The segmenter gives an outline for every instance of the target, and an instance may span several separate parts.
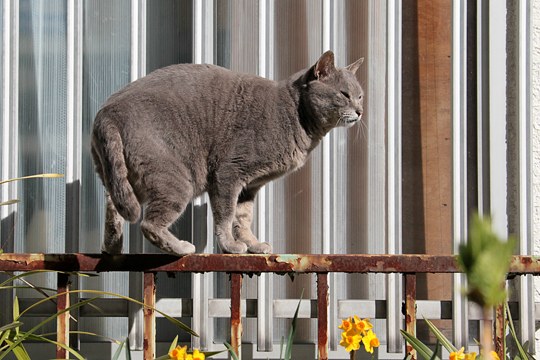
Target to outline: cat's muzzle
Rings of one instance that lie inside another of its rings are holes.
[[[353,115],[347,115],[342,117],[340,122],[342,126],[349,127],[353,126],[356,123],[361,119],[361,115],[355,115],[357,114]]]

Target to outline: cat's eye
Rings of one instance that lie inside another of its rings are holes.
[[[345,96],[346,98],[350,99],[350,95],[346,92],[345,91],[341,91],[341,94]]]
[[[359,98],[359,100],[362,100],[363,99],[363,95],[360,95]]]

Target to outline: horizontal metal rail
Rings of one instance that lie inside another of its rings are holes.
[[[409,255],[307,255],[297,254],[245,255],[213,254],[196,254],[179,257],[163,254],[129,254],[121,255],[87,254],[21,254],[5,253],[0,255],[0,271],[18,271],[47,270],[63,271],[58,276],[58,293],[63,294],[69,287],[69,276],[64,272],[102,272],[119,271],[144,272],[144,326],[144,359],[153,359],[155,355],[155,309],[156,304],[155,291],[155,273],[160,272],[222,272],[231,273],[231,343],[238,356],[242,333],[242,303],[241,296],[242,274],[254,274],[269,272],[281,274],[290,273],[316,273],[317,282],[318,357],[323,360],[328,358],[328,272],[355,273],[400,273],[404,274],[405,302],[405,329],[414,335],[416,326],[416,273],[455,273],[460,271],[455,256]],[[513,256],[508,276],[529,274],[540,275],[540,259],[529,256]],[[69,344],[69,313],[65,311],[69,304],[69,299],[62,295],[57,302],[57,312],[64,314],[58,319],[57,341],[62,344]],[[501,309],[497,309],[495,323],[495,337],[501,336],[504,323]],[[57,358],[67,358],[67,352],[59,346],[57,352]],[[409,354],[413,349],[405,349]],[[496,348],[502,352],[503,348]]]

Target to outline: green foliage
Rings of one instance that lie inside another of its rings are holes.
[[[459,265],[462,270],[467,276],[468,284],[467,295],[471,301],[475,302],[482,307],[492,307],[503,303],[506,299],[506,292],[504,286],[511,259],[516,242],[514,238],[511,238],[506,241],[502,241],[493,231],[489,220],[474,216],[472,222],[469,233],[469,238],[467,243],[460,246],[458,260]]]
[[[86,305],[96,306],[92,303],[103,295],[111,296],[124,299],[142,306],[146,306],[141,302],[131,298],[118,294],[110,292],[91,290],[73,290],[63,293],[57,293],[55,289],[48,289],[35,286],[26,281],[27,286],[18,286],[12,285],[15,280],[24,281],[24,277],[30,276],[37,273],[50,272],[59,273],[56,271],[50,271],[31,271],[12,276],[7,280],[0,284],[0,290],[10,290],[22,288],[31,289],[37,291],[44,298],[37,301],[25,309],[21,311],[17,297],[15,296],[12,311],[13,321],[6,324],[0,324],[0,360],[5,358],[9,355],[13,355],[18,360],[28,360],[30,358],[24,346],[25,341],[42,342],[61,347],[71,354],[71,356],[80,360],[84,360],[84,357],[77,351],[65,345],[48,338],[57,334],[40,334],[38,333],[46,324],[56,320],[59,315],[72,311]],[[23,324],[22,318],[26,312],[46,302],[51,301],[55,302],[57,297],[74,293],[89,293],[97,295],[93,298],[82,300],[57,313],[50,316],[41,321],[40,323],[28,330],[23,328]],[[186,325],[178,320],[173,318],[154,308],[152,309],[159,313],[171,322],[181,329],[195,336],[199,336]],[[112,339],[108,339],[120,344],[119,348],[113,357],[113,359],[117,360],[121,353],[122,348],[126,347],[126,360],[130,360],[129,343],[127,340],[121,343]],[[77,333],[95,336],[100,336],[92,333],[77,331],[73,331],[69,334]],[[84,276],[90,276],[89,274],[81,273],[70,273],[71,275]],[[53,295],[47,295],[46,291],[54,291]]]

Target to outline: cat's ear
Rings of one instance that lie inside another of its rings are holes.
[[[331,51],[326,51],[319,59],[313,68],[313,75],[316,79],[320,80],[328,77],[331,73],[335,71],[334,58],[334,53]]]
[[[364,60],[363,56],[362,58],[361,58],[353,63],[347,66],[346,69],[350,71],[354,74],[356,73],[359,68],[362,64]]]

